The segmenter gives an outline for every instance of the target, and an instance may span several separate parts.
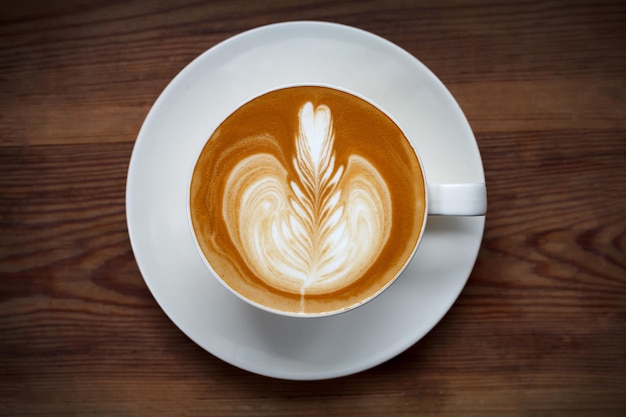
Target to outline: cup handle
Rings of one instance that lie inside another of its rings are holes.
[[[486,190],[485,183],[466,183],[462,184],[428,184],[428,215],[465,216],[481,216],[486,214],[487,205]]]

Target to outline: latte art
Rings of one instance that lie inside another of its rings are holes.
[[[297,177],[290,180],[287,170],[275,156],[265,153],[251,155],[239,162],[227,176],[223,206],[223,214],[229,234],[250,269],[269,285],[282,291],[304,295],[329,293],[350,285],[375,261],[388,239],[392,220],[391,200],[386,182],[373,165],[358,155],[350,155],[347,166],[337,165],[334,150],[334,134],[330,109],[323,104],[315,108],[309,101],[299,110],[299,126],[296,141],[296,154],[291,161]]]
[[[422,232],[425,219],[425,194],[422,170],[412,146],[397,125],[384,113],[368,102],[351,94],[331,88],[315,86],[299,86],[279,89],[261,95],[240,106],[218,126],[207,141],[196,162],[190,184],[189,214],[197,244],[213,275],[240,297],[268,309],[295,315],[323,315],[346,310],[375,296],[394,281],[411,258]]]

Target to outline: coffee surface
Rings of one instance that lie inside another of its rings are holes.
[[[323,313],[347,308],[374,295],[389,284],[408,261],[419,239],[424,222],[425,196],[422,174],[417,157],[399,128],[383,113],[367,102],[350,94],[326,87],[304,86],[284,88],[265,94],[243,105],[228,117],[210,137],[200,155],[192,175],[190,199],[190,215],[199,246],[216,274],[230,287],[244,297],[272,309],[295,313]]]

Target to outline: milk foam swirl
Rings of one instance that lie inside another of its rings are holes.
[[[333,122],[330,109],[322,104],[315,109],[309,101],[299,110],[299,130],[296,134],[296,154],[291,161],[298,178],[290,178],[288,171],[275,156],[268,153],[260,153],[243,158],[228,174],[224,196],[222,211],[229,235],[250,269],[270,286],[289,293],[302,294],[320,294],[333,292],[352,284],[374,263],[388,239],[391,227],[391,199],[387,184],[375,167],[361,156],[352,154],[345,165],[336,166],[335,159]]]

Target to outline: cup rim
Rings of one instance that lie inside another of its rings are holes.
[[[395,118],[378,103],[358,92],[331,83],[309,82],[296,82],[283,84],[262,90],[260,93],[252,95],[239,103],[221,120],[216,125],[207,135],[206,139],[201,141],[190,165],[186,187],[186,207],[187,223],[196,251],[211,274],[219,283],[238,298],[247,303],[263,311],[282,316],[288,317],[309,319],[336,316],[356,309],[370,302],[386,291],[392,284],[396,282],[415,257],[425,231],[428,218],[428,181],[421,156],[409,136]],[[215,270],[200,247],[191,216],[191,184],[196,166],[204,148],[217,128],[237,110],[256,99],[272,92],[295,87],[316,87],[333,89],[351,95],[368,103],[387,116],[400,131],[412,150],[417,159],[423,181],[424,201],[422,222],[420,230],[410,255],[406,258],[401,268],[382,286],[373,294],[351,305],[328,311],[312,313],[288,311],[278,309],[262,304],[243,295],[230,286]]]

